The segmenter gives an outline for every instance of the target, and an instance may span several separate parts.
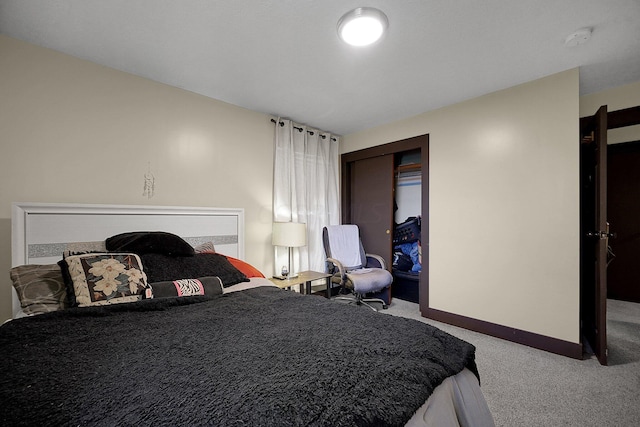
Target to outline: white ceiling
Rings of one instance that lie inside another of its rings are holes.
[[[640,0],[192,0],[0,0],[0,33],[259,112],[281,116],[328,131],[343,135],[411,116],[576,67],[580,67],[580,93],[586,94],[640,80]],[[356,49],[339,42],[335,24],[346,11],[363,6],[377,7],[389,16],[389,28],[386,37],[374,46]],[[563,44],[567,36],[586,26],[594,29],[590,42],[570,49]]]

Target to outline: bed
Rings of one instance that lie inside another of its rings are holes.
[[[473,346],[422,322],[363,310],[319,297],[278,289],[256,269],[244,261],[244,213],[242,209],[184,208],[89,205],[14,204],[12,220],[12,273],[21,268],[60,282],[55,266],[68,282],[48,289],[76,294],[78,306],[55,307],[62,299],[35,302],[22,287],[15,295],[14,319],[0,326],[0,425],[85,425],[348,426],[492,426],[493,420],[481,392]],[[127,277],[127,292],[111,292],[107,287],[116,274],[118,278]],[[103,300],[108,293],[128,301]],[[93,265],[90,273],[74,265]],[[89,300],[81,290],[89,285]],[[184,249],[193,255],[176,254]],[[149,281],[141,280],[140,271]]]

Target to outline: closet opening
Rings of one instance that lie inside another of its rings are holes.
[[[422,220],[422,176],[421,149],[414,150],[397,153],[395,157],[394,218],[392,272],[394,277],[393,296],[410,302],[419,303],[419,283],[422,266],[421,224]]]
[[[429,138],[426,134],[341,155],[342,185],[342,224],[358,224],[365,251],[382,256],[386,260],[388,270],[394,274],[394,282],[391,288],[391,298],[399,298],[420,304],[422,313],[428,306],[428,182]],[[401,240],[398,233],[412,229],[414,236]],[[405,247],[408,252],[407,258],[398,256]],[[401,248],[397,248],[400,243],[407,244]],[[411,259],[412,253],[417,262]],[[400,267],[397,262],[404,262]]]

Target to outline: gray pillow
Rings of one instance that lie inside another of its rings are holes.
[[[17,293],[23,311],[27,314],[38,314],[60,310],[67,308],[67,300],[66,286],[64,282],[60,268],[56,263],[49,265],[24,265],[12,268],[10,271],[10,276]]]

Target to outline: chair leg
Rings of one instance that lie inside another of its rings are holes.
[[[362,299],[362,302],[365,303],[374,302],[382,304],[382,308],[385,309],[389,308],[388,307],[385,301],[381,299],[377,298],[368,298],[366,299]]]
[[[362,305],[368,307],[374,311],[378,312],[378,309],[377,309],[364,300],[360,300],[360,303],[359,301],[358,305]]]
[[[373,303],[373,302],[382,304],[382,309],[387,309],[388,307],[385,301],[381,299],[375,298],[363,298],[362,294],[355,294],[355,298],[353,297],[347,297],[341,296],[335,297],[332,299],[347,301],[347,303],[354,303],[357,305],[364,305],[375,311],[379,311],[369,303]]]

